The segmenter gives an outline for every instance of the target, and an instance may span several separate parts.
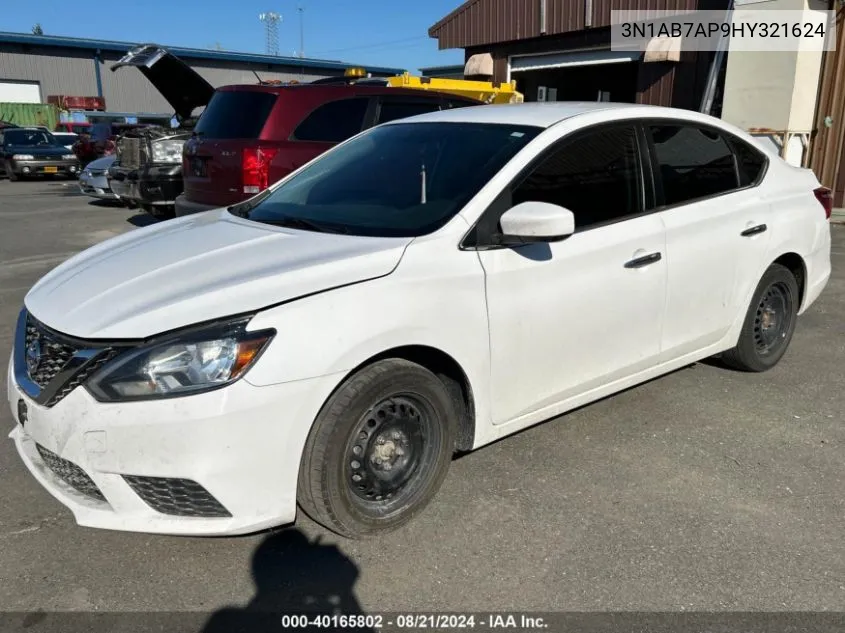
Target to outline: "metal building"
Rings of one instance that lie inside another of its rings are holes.
[[[646,57],[641,53],[611,50],[611,9],[674,10],[725,10],[730,0],[467,0],[429,29],[429,36],[436,39],[440,49],[463,48],[467,63],[478,59],[479,67],[490,67],[494,82],[508,82],[514,80],[527,101],[550,100],[602,100],[643,103],[698,109],[703,96],[713,55],[710,51],[682,51],[674,58]]]
[[[9,101],[45,102],[49,95],[104,96],[107,110],[117,112],[170,113],[172,108],[137,70],[129,68],[110,71],[110,66],[138,43],[122,42],[0,32],[0,102]],[[337,61],[175,47],[166,48],[186,62],[215,87],[231,84],[257,83],[256,72],[262,80],[305,81],[332,76],[340,76],[348,67],[361,65]],[[401,74],[403,69],[364,66],[375,77]]]

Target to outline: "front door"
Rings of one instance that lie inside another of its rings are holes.
[[[509,422],[635,372],[653,363],[659,354],[667,275],[664,229],[660,217],[643,213],[643,188],[636,130],[632,124],[616,124],[582,132],[557,144],[528,175],[512,186],[509,207],[529,200],[560,204],[575,213],[576,234],[560,242],[478,252],[485,272],[490,330],[492,407],[495,424]]]

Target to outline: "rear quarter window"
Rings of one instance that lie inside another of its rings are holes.
[[[339,143],[348,139],[362,131],[370,100],[364,96],[359,98],[342,99],[322,104],[316,108],[298,125],[293,134],[293,140],[316,142]]]
[[[259,136],[277,99],[277,95],[271,92],[255,91],[217,91],[200,117],[195,128],[196,133],[208,138],[223,139],[254,139]]]

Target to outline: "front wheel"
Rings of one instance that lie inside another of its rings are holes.
[[[789,269],[778,264],[774,264],[768,268],[758,285],[746,315],[737,346],[723,355],[723,359],[726,364],[742,371],[763,372],[772,368],[780,361],[789,346],[795,329],[800,301],[800,292],[794,275]]]
[[[7,163],[5,168],[9,181],[15,182],[20,179],[19,175],[14,172],[12,168],[10,163]]]
[[[401,359],[386,359],[368,366],[352,376],[332,395],[319,414],[306,443],[300,468],[298,490],[298,504],[311,518],[340,535],[350,538],[362,538],[394,530],[407,523],[429,503],[443,482],[451,462],[454,446],[456,414],[449,394],[440,380],[424,367]]]

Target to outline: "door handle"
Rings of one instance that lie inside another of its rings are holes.
[[[767,231],[767,224],[761,224],[756,226],[749,228],[741,232],[741,236],[748,237],[763,233],[763,232]]]
[[[656,252],[643,256],[639,257],[629,261],[625,264],[625,268],[633,269],[637,268],[641,268],[657,262],[662,259],[662,253]]]

